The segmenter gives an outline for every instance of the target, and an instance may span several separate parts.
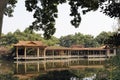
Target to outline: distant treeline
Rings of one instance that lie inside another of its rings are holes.
[[[105,44],[105,42],[109,37],[109,36],[113,35],[113,32],[104,32],[104,31],[99,34],[99,35],[95,37],[91,35],[85,35],[81,33],[76,33],[71,35],[63,36],[59,38],[52,36],[51,39],[47,40],[42,37],[41,34],[36,33],[33,31],[29,30],[29,28],[27,28],[23,31],[20,31],[19,29],[12,33],[13,32],[10,32],[6,34],[2,34],[2,37],[0,39],[0,46],[6,46],[11,47],[12,45],[13,44],[14,44],[21,40],[28,41],[34,41],[38,40],[36,41],[41,41],[48,45],[49,46],[53,46],[57,45],[66,47],[70,47],[72,45],[82,45],[86,47],[97,47]]]

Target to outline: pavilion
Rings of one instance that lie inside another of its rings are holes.
[[[39,59],[37,60],[42,59],[67,59],[72,58],[77,59],[82,58],[95,59],[93,60],[98,59],[105,60],[105,59],[116,55],[116,49],[107,47],[106,46],[97,48],[86,48],[82,46],[77,45],[76,47],[74,44],[74,46],[67,48],[69,47],[53,46],[48,46],[44,44],[40,41],[20,41],[16,44],[14,44],[14,46],[16,49],[16,56],[13,58],[17,60],[24,59],[24,60],[35,59]]]
[[[41,56],[44,56],[45,58],[45,49],[47,46],[40,41],[20,41],[16,44],[14,44],[14,46],[16,49],[16,55],[15,59],[37,59]],[[36,53],[33,53],[35,55],[29,56],[27,55],[30,54],[26,52],[31,49],[34,49],[34,51],[32,51]],[[20,54],[21,54],[21,55],[20,56]]]

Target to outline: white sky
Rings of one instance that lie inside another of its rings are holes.
[[[105,31],[113,31],[113,27],[115,27],[116,22],[117,21],[113,19],[108,17],[109,16],[105,16],[102,12],[101,14],[99,11],[94,12],[90,12],[85,15],[82,15],[82,20],[80,25],[79,28],[74,28],[74,26],[71,26],[70,21],[71,17],[69,17],[69,14],[70,10],[68,5],[66,4],[64,4],[59,6],[59,12],[58,17],[59,17],[56,21],[56,34],[55,32],[54,36],[58,37],[67,35],[72,34],[79,32],[85,34],[90,34],[94,36],[98,35],[100,32]],[[10,18],[5,16],[3,22],[3,28],[2,32],[5,34],[9,32],[13,32],[17,29],[20,29],[22,31],[31,24],[34,19],[32,17],[32,13],[26,11],[25,7],[24,6],[24,1],[19,0],[16,9],[15,7],[14,17]]]

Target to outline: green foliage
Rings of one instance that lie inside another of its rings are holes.
[[[69,47],[74,43],[73,36],[71,35],[67,35],[69,36],[64,36],[63,38],[63,35],[60,39],[60,45],[62,46]]]
[[[44,40],[44,44],[45,42],[48,46],[52,46],[59,45],[59,39],[53,36],[48,40]]]
[[[71,9],[70,9],[71,11],[70,16],[74,17],[73,18],[71,21],[71,24],[77,28],[79,25],[81,21],[80,11],[79,13],[78,9],[81,8],[83,12],[83,14],[84,14],[89,11],[93,10],[97,10],[97,9],[99,5],[97,4],[99,4],[98,0],[93,0],[89,1],[85,0],[26,0],[25,3],[26,9],[31,12],[35,10],[33,17],[35,18],[35,20],[30,27],[32,29],[39,30],[43,30],[44,32],[44,36],[45,38],[49,38],[55,33],[56,29],[54,26],[55,26],[55,18],[57,18],[58,14],[58,10],[57,8],[59,4],[66,3],[68,2],[69,6],[70,4]]]
[[[109,79],[109,74],[110,74],[108,70],[106,69],[99,69],[96,74],[97,75],[95,80],[111,80],[113,79]]]
[[[5,46],[9,45],[10,47],[13,43],[17,43],[18,41],[16,37],[11,33],[10,32],[7,34],[8,35],[1,38],[0,39],[0,45]]]
[[[84,43],[85,47],[97,47],[99,45],[97,41],[95,41],[94,37],[90,35],[85,35],[84,39]]]
[[[50,46],[51,46],[55,45],[59,43],[59,40],[55,37],[51,37],[51,39],[47,40],[46,40],[42,37],[41,36],[41,35],[36,33],[28,28],[27,28],[22,32],[18,29],[13,33],[9,32],[9,33],[0,38],[0,45],[3,46],[11,46],[11,45],[16,43],[21,40],[22,42],[22,40],[27,41],[41,41]]]
[[[75,35],[71,35],[65,36],[60,38],[60,44],[61,46],[70,47],[72,45],[84,45],[86,47],[94,47],[98,46],[98,44],[95,40],[93,36],[89,35],[84,35],[80,33],[76,33]]]
[[[30,28],[38,31],[39,30],[45,31],[44,32],[44,36],[47,40],[48,39],[54,34],[56,30],[55,25],[55,20],[58,16],[58,10],[57,8],[59,4],[68,3],[66,4],[70,5],[70,14],[69,14],[73,19],[72,18],[71,23],[75,28],[79,27],[81,20],[81,12],[80,12],[81,10],[83,14],[87,14],[86,13],[91,11],[95,11],[99,8],[101,8],[101,12],[102,12],[107,15],[111,17],[116,17],[120,18],[120,4],[119,0],[88,0],[90,1],[86,0],[25,0],[25,4],[26,10],[30,12],[34,11],[33,17],[35,18],[35,22],[34,20],[32,24],[30,27]],[[12,13],[14,9],[15,5],[17,2],[17,0],[8,0],[7,6],[6,7],[4,11],[4,14],[10,16],[12,16]]]
[[[108,32],[102,32],[95,38],[91,35],[85,35],[81,33],[76,33],[73,35],[69,35],[60,37],[59,39],[53,36],[48,40],[47,40],[42,37],[41,36],[41,35],[36,33],[32,30],[29,28],[27,28],[22,32],[18,29],[13,33],[10,32],[2,37],[1,39],[0,37],[0,45],[3,46],[9,46],[16,43],[21,40],[28,41],[41,41],[48,45],[49,46],[53,46],[58,45],[62,46],[69,47],[72,45],[82,45],[86,47],[97,47],[101,45],[104,45],[105,41],[107,44],[107,41],[106,41],[109,37],[109,36],[113,34],[114,33]],[[114,42],[116,41],[111,41]]]
[[[31,11],[35,10],[33,17],[35,18],[35,21],[31,24],[33,25],[29,27],[32,29],[39,30],[43,30],[44,32],[44,37],[48,39],[49,38],[54,34],[56,30],[54,26],[55,26],[55,18],[57,18],[57,11],[58,13],[57,7],[59,3],[59,0],[26,0],[25,3],[26,9],[31,12]]]
[[[73,73],[71,73],[71,72],[67,70],[62,70],[64,71],[51,71],[46,74],[41,75],[36,78],[32,79],[35,80],[70,80],[72,76],[73,77],[77,77],[76,78],[78,77]]]
[[[113,57],[106,61],[106,65],[105,66],[108,70],[109,71],[108,78],[111,80],[119,80],[120,78],[120,54],[118,54],[114,57]]]
[[[75,28],[79,27],[81,20],[81,12],[80,12],[81,10],[83,14],[87,14],[86,13],[91,11],[95,11],[99,8],[101,8],[101,12],[102,12],[107,15],[111,17],[119,17],[120,19],[120,3],[116,0],[88,0],[90,1],[86,0],[25,0],[25,4],[26,10],[30,12],[34,11],[33,18],[35,18],[35,19],[30,27],[30,28],[38,31],[39,30],[45,31],[44,32],[44,36],[47,40],[48,39],[54,34],[56,30],[55,25],[55,20],[58,16],[58,10],[57,8],[59,4],[68,3],[66,4],[70,5],[70,14],[69,14],[73,19],[72,18],[71,23]],[[12,14],[10,13],[12,13],[16,3],[17,3],[17,0],[8,0],[8,2],[5,10],[4,11],[5,15],[12,16]]]
[[[108,39],[109,37],[110,36],[114,33],[110,32],[106,32],[104,31],[100,33],[95,39],[100,45],[104,45]]]
[[[120,1],[119,0],[101,0],[101,1],[104,1],[103,3],[101,3],[101,8],[103,13],[109,16],[112,18],[112,17],[115,17],[115,18],[118,17],[120,19]],[[104,2],[106,2],[104,3]]]
[[[18,80],[18,78],[14,77],[13,78],[13,74],[0,74],[0,80]]]
[[[14,16],[12,14],[14,11],[15,5],[16,7],[17,0],[6,0],[8,1],[7,4],[6,8],[4,10],[4,14],[10,17]]]
[[[110,37],[106,40],[106,44],[107,44],[112,47],[119,47],[120,45],[120,34],[116,33],[115,32],[112,36],[108,36]]]
[[[59,4],[68,3],[66,4],[70,5],[70,14],[69,14],[73,19],[72,18],[71,23],[75,28],[79,27],[81,20],[81,15],[80,11],[82,11],[83,14],[85,14],[90,11],[95,11],[99,8],[101,8],[101,12],[102,12],[111,17],[120,17],[120,12],[119,12],[120,10],[119,9],[120,3],[115,3],[115,1],[113,0],[88,0],[90,1],[86,0],[26,0],[25,2],[26,10],[28,10],[30,12],[34,11],[34,15],[32,16],[36,19],[35,20],[30,27],[32,29],[39,30],[43,30],[44,32],[44,37],[48,39],[49,38],[55,33],[56,29],[54,26],[55,26],[55,20],[58,16],[58,10],[57,8]]]
[[[27,41],[25,40],[33,41],[38,40],[42,40],[42,38],[40,34],[37,34],[32,31],[28,28],[27,28],[22,32],[19,30],[17,30],[12,34],[16,36],[15,37],[19,40],[24,40]]]

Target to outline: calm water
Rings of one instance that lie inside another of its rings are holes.
[[[100,61],[100,60],[95,61],[89,60],[91,61],[80,59],[70,59],[68,60],[46,60],[42,61],[44,60],[39,61],[35,60],[37,61],[15,61],[11,62],[7,61],[2,61],[1,59],[0,64],[0,80],[93,80],[93,78],[99,78],[99,80],[102,78],[106,77],[106,73],[104,70],[104,61]],[[104,72],[104,76],[103,74]]]

